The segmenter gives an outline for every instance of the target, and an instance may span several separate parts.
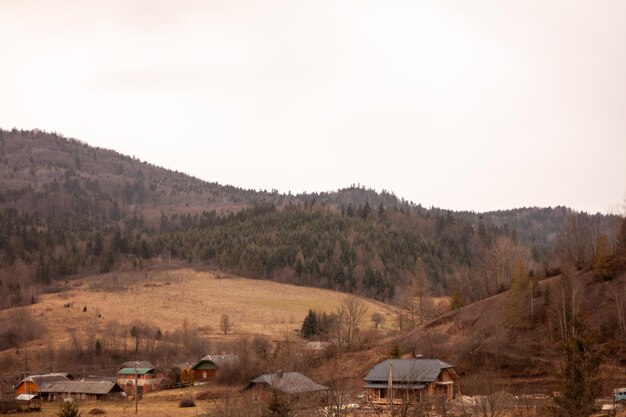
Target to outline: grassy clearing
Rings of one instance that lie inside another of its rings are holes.
[[[35,357],[45,357],[46,352],[54,349],[71,347],[78,342],[88,344],[93,342],[110,322],[115,322],[123,329],[129,329],[133,320],[139,320],[160,328],[164,332],[180,329],[186,320],[190,329],[197,329],[204,336],[210,336],[213,340],[236,339],[243,334],[263,334],[275,340],[295,337],[309,309],[331,312],[340,305],[345,294],[327,290],[219,275],[209,272],[199,272],[189,269],[178,269],[166,271],[118,273],[96,276],[69,282],[65,292],[41,295],[36,304],[0,312],[0,320],[8,320],[11,314],[28,311],[32,317],[42,322],[48,330],[39,337],[26,345],[31,360]],[[394,321],[395,311],[393,307],[369,300],[365,300],[368,310],[362,325],[364,329],[372,327],[369,316],[376,311],[386,315],[388,325]],[[219,323],[223,314],[227,314],[234,325],[230,334],[226,337],[221,334]],[[14,349],[0,352],[0,358],[15,358]]]

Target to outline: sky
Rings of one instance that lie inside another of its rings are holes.
[[[426,207],[481,211],[519,207],[564,205],[590,212],[615,212],[626,199],[626,3],[622,0],[577,1],[459,0],[358,0],[170,1],[148,0],[0,0],[0,127],[52,131],[210,181],[246,188],[296,193],[330,191],[356,184],[389,192]]]

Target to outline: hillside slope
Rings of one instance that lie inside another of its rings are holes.
[[[321,312],[334,312],[342,305],[345,294],[326,290],[309,288],[186,269],[160,271],[106,274],[72,281],[64,291],[41,296],[35,305],[0,310],[0,374],[9,374],[14,371],[29,369],[48,370],[55,363],[58,368],[65,367],[74,371],[73,360],[96,366],[106,360],[133,357],[135,348],[131,328],[136,324],[143,329],[139,339],[140,356],[157,362],[196,359],[210,353],[220,352],[224,343],[240,344],[243,337],[263,336],[274,341],[286,341],[299,338],[299,330],[309,309]],[[397,310],[393,307],[364,298],[363,303],[367,310],[360,325],[364,330],[373,326],[369,319],[373,312],[381,313],[389,323],[394,323]],[[220,324],[223,315],[227,315],[232,326],[225,336]],[[30,341],[20,341],[17,337],[29,336]],[[155,337],[157,330],[161,336]]]
[[[539,282],[539,286],[533,290],[533,318],[529,298],[522,313],[511,315],[511,292],[507,291],[450,312],[422,326],[413,332],[401,338],[400,342],[406,351],[414,350],[427,356],[442,357],[468,371],[486,368],[500,368],[512,376],[534,376],[551,375],[560,357],[559,345],[562,337],[563,304],[569,319],[575,314],[580,314],[587,326],[597,337],[607,356],[605,363],[622,365],[625,352],[626,330],[624,326],[624,308],[626,304],[626,273],[608,281],[595,279],[591,273],[574,273],[567,285],[561,276],[553,277]]]
[[[506,289],[515,258],[525,259],[536,277],[544,275],[551,265],[553,245],[545,233],[552,235],[569,213],[568,209],[532,209],[506,211],[490,224],[478,215],[423,208],[384,191],[380,193],[356,185],[340,191],[294,195],[248,190],[206,182],[178,172],[173,172],[109,150],[94,148],[81,142],[41,131],[0,130],[0,308],[27,304],[52,287],[55,281],[99,273],[178,265],[215,269],[239,275],[353,292],[382,300],[406,303],[407,288],[415,284],[416,276],[426,276],[429,290],[436,294],[458,294],[466,304]],[[616,216],[598,216],[604,224],[614,223]],[[549,227],[542,227],[543,220],[550,219]],[[526,230],[518,233],[516,227]]]

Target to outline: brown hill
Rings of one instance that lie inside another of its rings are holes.
[[[54,366],[75,372],[83,371],[78,363],[95,370],[115,366],[114,358],[133,357],[136,341],[130,332],[135,323],[143,329],[139,341],[139,355],[156,363],[177,363],[183,360],[198,359],[206,354],[218,352],[225,346],[240,346],[246,338],[261,336],[274,343],[300,339],[299,331],[309,309],[331,313],[342,305],[345,294],[327,290],[310,288],[185,269],[158,271],[105,274],[71,281],[62,292],[43,295],[35,305],[0,310],[0,375],[12,375],[21,370],[51,371]],[[398,309],[379,302],[363,299],[363,304],[367,310],[359,326],[364,330],[374,327],[369,318],[373,312],[382,313],[390,327],[394,322]],[[232,327],[225,336],[220,324],[222,315],[228,315]],[[157,330],[162,334],[158,340],[154,337]],[[95,347],[97,341],[100,347],[100,353]],[[24,336],[31,340],[19,341]]]
[[[75,139],[67,139],[54,133],[12,130],[2,132],[0,138],[0,206],[43,216],[68,212],[120,218],[124,213],[132,215],[136,211],[150,223],[158,221],[161,212],[194,213],[213,208],[220,212],[239,209],[272,198],[271,193],[265,193],[207,182],[182,173],[168,170],[110,150],[92,147]]]
[[[551,376],[560,358],[559,348],[563,332],[570,331],[572,312],[581,316],[603,346],[606,355],[605,366],[626,367],[626,328],[624,324],[626,301],[626,273],[608,281],[595,279],[590,272],[572,274],[570,284],[565,285],[562,275],[541,281],[533,293],[533,318],[530,317],[530,298],[523,314],[511,317],[511,293],[508,291],[447,313],[399,339],[404,351],[412,351],[430,357],[440,357],[457,365],[460,370],[471,372],[486,367],[490,369],[498,368],[513,377],[538,377]],[[567,325],[563,326],[563,311],[564,307]]]

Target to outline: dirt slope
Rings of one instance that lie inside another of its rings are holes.
[[[508,310],[509,294],[505,292],[446,314],[424,325],[399,340],[405,351],[413,350],[426,356],[439,357],[456,365],[462,370],[470,372],[485,365],[499,367],[512,376],[526,377],[550,375],[559,359],[559,344],[562,337],[558,311],[562,301],[559,284],[560,277],[553,277],[540,282],[533,299],[533,321],[531,326],[514,326]],[[567,303],[574,302],[579,312],[605,349],[607,366],[619,366],[624,353],[625,334],[619,327],[618,305],[624,310],[626,294],[626,273],[609,281],[594,279],[591,273],[573,273],[572,278],[573,293],[565,298]],[[530,298],[527,313],[530,317]]]

